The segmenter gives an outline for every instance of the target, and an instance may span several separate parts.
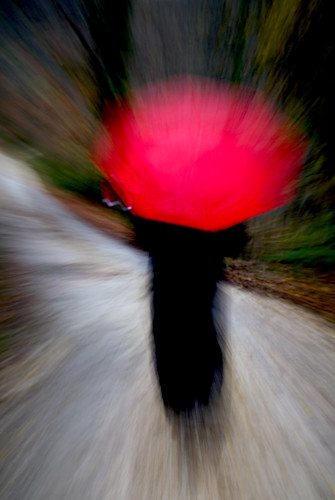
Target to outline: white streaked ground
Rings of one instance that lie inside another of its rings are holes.
[[[284,302],[265,298],[220,285],[217,318],[226,331],[229,349],[226,385],[221,403],[203,420],[180,425],[166,419],[158,395],[150,359],[150,273],[146,254],[126,246],[83,224],[47,195],[35,175],[22,164],[0,155],[0,219],[3,248],[17,266],[18,292],[29,296],[29,312],[22,318],[23,326],[36,339],[26,356],[4,370],[1,377],[0,429],[1,433],[0,497],[4,500],[198,500],[234,499],[238,500],[335,499],[335,333],[333,327],[315,316]]]

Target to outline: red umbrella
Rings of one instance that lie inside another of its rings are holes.
[[[154,84],[144,89],[135,91],[127,101],[107,110],[103,133],[98,134],[92,157],[93,162],[104,174],[125,205],[130,207],[135,215],[144,218],[209,231],[219,231],[291,201],[296,194],[297,180],[304,157],[305,147],[283,115],[258,93],[206,80],[187,78]]]

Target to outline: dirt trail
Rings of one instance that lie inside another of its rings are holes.
[[[167,420],[160,402],[150,360],[150,271],[146,254],[87,225],[46,193],[37,177],[24,165],[2,155],[0,159],[0,217],[3,253],[14,266],[19,293],[25,295],[30,308],[20,317],[25,336],[34,338],[25,355],[4,368],[1,375],[1,434],[0,497],[4,500],[159,500],[198,500],[234,499],[238,500],[335,499],[335,338],[332,324],[292,304],[248,293],[228,285],[219,285],[216,316],[228,343],[227,379],[221,402],[211,413],[181,424]]]

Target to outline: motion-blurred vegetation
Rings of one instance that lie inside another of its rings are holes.
[[[263,91],[280,106],[309,138],[310,142],[298,198],[289,206],[258,217],[246,224],[250,239],[244,253],[245,257],[310,266],[334,267],[335,258],[334,228],[335,212],[334,142],[332,137],[334,104],[334,3],[330,0],[140,0],[116,2],[105,0],[3,0],[1,7],[0,59],[2,70],[0,85],[0,145],[23,155],[43,175],[59,187],[95,199],[99,198],[99,175],[88,159],[88,152],[106,99],[116,99],[129,87],[175,74],[191,73],[254,86]]]
[[[261,28],[255,66],[257,75],[265,75],[264,89],[269,95],[273,96],[300,129],[305,131],[310,140],[308,153],[300,185],[299,197],[289,206],[272,214],[264,215],[257,220],[251,221],[249,226],[253,235],[250,250],[254,257],[309,266],[333,267],[335,262],[335,240],[334,236],[335,220],[335,177],[334,173],[335,149],[332,137],[334,105],[334,74],[333,70],[335,61],[334,32],[332,26],[332,21],[334,14],[334,4],[330,1],[292,0],[275,0],[267,7],[263,1],[263,23]]]
[[[1,3],[0,58],[2,71],[1,82],[0,138],[2,147],[24,157],[47,179],[59,187],[95,199],[100,199],[99,187],[100,175],[88,159],[88,153],[105,99],[112,100],[125,91],[127,80],[124,59],[129,44],[128,23],[129,1],[124,1],[115,6],[105,0],[76,0],[72,1],[50,0],[15,1],[5,0]]]

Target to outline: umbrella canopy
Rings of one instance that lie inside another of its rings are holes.
[[[258,93],[205,80],[188,78],[158,83],[134,92],[126,101],[108,109],[104,121],[104,126],[97,136],[92,156],[93,163],[101,170],[125,205],[138,217],[209,231],[217,231],[229,227],[289,202],[296,194],[298,176],[303,162],[305,147],[283,115]]]

